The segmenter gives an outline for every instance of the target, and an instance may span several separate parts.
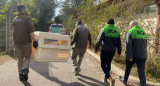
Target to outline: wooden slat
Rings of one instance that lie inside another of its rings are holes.
[[[5,26],[0,26],[0,46],[5,46],[6,41],[5,38]]]
[[[0,38],[5,37],[5,32],[0,32]]]
[[[6,40],[5,42],[5,38],[1,39],[3,38],[0,38],[0,46],[5,46]]]
[[[0,37],[0,41],[3,40],[7,39],[4,37]]]
[[[5,46],[5,44],[0,44],[0,48],[2,46]]]
[[[1,40],[0,43],[5,43],[6,41],[5,40]]]
[[[3,41],[0,41],[0,44],[5,44],[7,42]]]
[[[0,26],[0,32],[5,32],[5,26]]]

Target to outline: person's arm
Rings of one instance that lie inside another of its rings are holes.
[[[28,33],[29,33],[31,38],[33,42],[33,47],[36,48],[38,47],[38,42],[36,40],[34,33],[34,28],[32,19],[29,17],[28,18],[27,23]]]
[[[89,48],[91,48],[92,42],[90,31],[88,37],[89,44]]]
[[[132,36],[128,33],[127,32],[126,39],[126,58],[131,61],[133,61],[132,46]]]
[[[34,28],[32,19],[29,17],[28,16],[27,23],[27,30],[30,35],[32,32],[34,32]]]
[[[34,33],[34,28],[32,19],[29,17],[28,16],[27,25],[28,29],[28,33],[29,33],[31,38],[33,42],[37,40],[36,39]]]
[[[78,33],[77,29],[75,29],[74,34],[73,41],[71,43],[71,47],[78,39]]]
[[[31,31],[30,36],[34,43],[35,40],[36,41],[35,35],[33,31],[32,33]]]
[[[95,52],[97,52],[99,48],[99,47],[102,43],[102,40],[104,36],[104,34],[101,29],[101,32],[100,32],[96,42],[95,48]]]

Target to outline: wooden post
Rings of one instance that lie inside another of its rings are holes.
[[[6,15],[6,53],[8,53],[9,47],[9,12],[7,10]]]
[[[8,29],[8,52],[7,52],[8,54],[11,50],[11,48],[10,44],[11,38],[10,33],[11,35],[10,31],[11,33],[11,12],[9,12],[9,20],[8,24],[9,22],[8,26],[9,24]]]

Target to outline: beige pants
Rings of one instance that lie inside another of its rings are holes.
[[[18,63],[18,71],[20,72],[24,69],[28,69],[30,64],[30,60],[31,50],[31,45],[25,45],[23,46],[15,46],[15,55],[17,59]]]
[[[84,55],[86,51],[86,48],[81,48],[83,49],[77,48],[75,48],[72,54],[72,57],[71,57],[73,61],[73,66],[76,68],[80,68],[80,66],[82,62]],[[77,56],[79,56],[78,63],[77,60]]]

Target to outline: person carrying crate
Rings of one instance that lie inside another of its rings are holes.
[[[26,14],[25,6],[23,5],[19,5],[17,6],[18,14],[14,19],[12,23],[13,28],[14,32],[13,33],[13,37],[15,49],[15,55],[18,61],[18,67],[19,77],[20,81],[27,81],[28,79],[29,67],[30,63],[31,49],[31,44],[33,40],[33,47],[36,48],[38,47],[38,42],[37,42],[35,37],[34,34],[33,23],[31,19],[27,13]]]

